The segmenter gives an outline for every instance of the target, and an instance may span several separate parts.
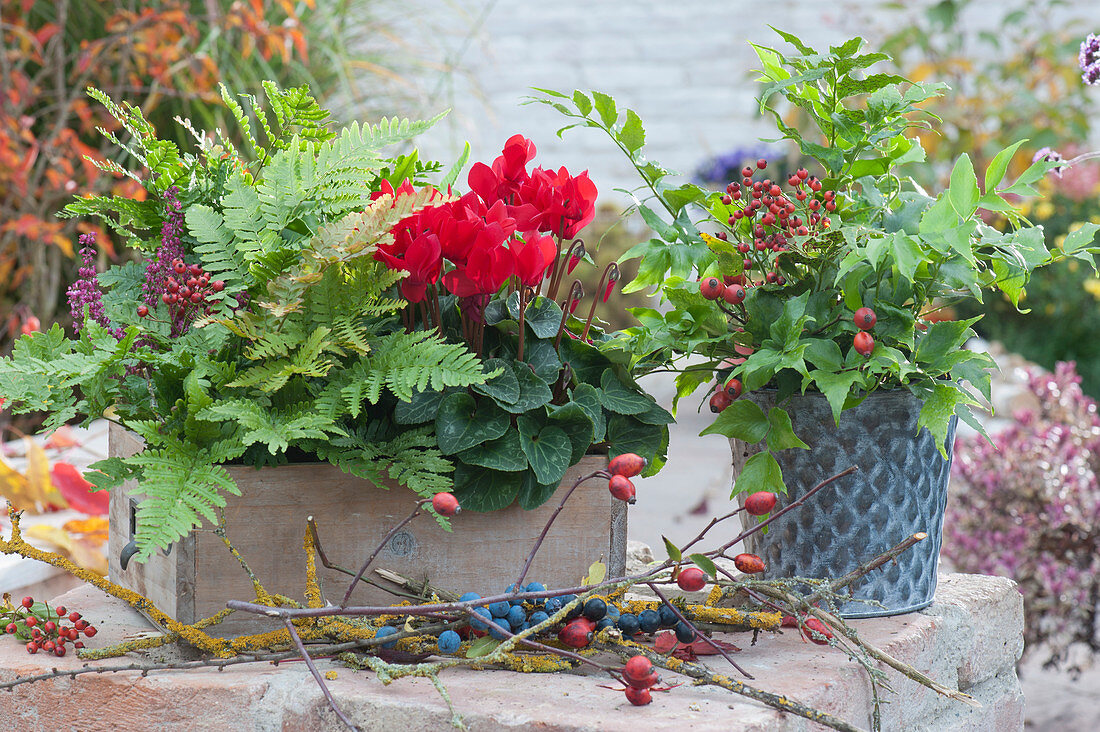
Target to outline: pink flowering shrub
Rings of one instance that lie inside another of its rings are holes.
[[[1059,362],[1053,374],[1033,370],[1029,376],[1029,387],[1039,399],[1039,410],[1022,410],[1015,415],[1015,424],[994,437],[996,448],[980,437],[962,438],[956,443],[953,489],[944,530],[944,553],[960,571],[1002,575],[1015,579],[1025,600],[1025,653],[1035,651],[1041,644],[1050,655],[1045,664],[1055,666],[1065,663],[1070,645],[1081,643],[1094,652],[1100,650],[1100,479],[1100,422],[1096,402],[1083,394],[1073,362]]]

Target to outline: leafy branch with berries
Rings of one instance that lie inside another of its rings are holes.
[[[944,321],[938,313],[954,303],[998,290],[1018,307],[1032,270],[1069,256],[1095,267],[1093,239],[1100,226],[1090,224],[1067,236],[1063,248],[1048,251],[1041,228],[1033,226],[1013,207],[1013,197],[1038,195],[1033,185],[1055,164],[1039,159],[1011,183],[1004,178],[1021,140],[998,153],[987,166],[982,186],[967,154],[955,161],[947,189],[932,196],[904,175],[904,165],[925,158],[913,128],[933,128],[938,120],[921,110],[921,103],[946,91],[943,85],[913,83],[901,76],[867,71],[888,56],[864,52],[860,37],[820,53],[792,34],[776,31],[794,48],[790,52],[754,44],[760,63],[760,110],[774,118],[779,134],[816,162],[814,168],[772,172],[765,158],[748,167],[722,191],[712,192],[690,183],[672,184],[672,173],[644,157],[645,131],[636,112],[619,110],[608,94],[541,90],[537,100],[575,121],[558,132],[579,126],[601,129],[625,153],[642,178],[633,206],[657,235],[622,256],[638,260],[639,275],[626,289],[652,288],[668,307],[632,309],[640,323],[619,339],[640,372],[675,365],[678,400],[711,383],[716,386],[706,400],[719,417],[705,431],[761,445],[740,474],[734,491],[785,488],[775,451],[806,446],[793,432],[782,401],[795,393],[818,392],[829,401],[834,419],[878,389],[907,389],[922,401],[918,428],[928,428],[942,450],[954,415],[984,433],[972,410],[989,400],[991,358],[963,348],[976,320]],[[987,211],[1003,215],[1013,228],[1005,233],[983,223]],[[774,390],[774,406],[766,413],[751,398],[760,389]]]

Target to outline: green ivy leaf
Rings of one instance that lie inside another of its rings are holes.
[[[769,418],[758,405],[747,399],[740,399],[735,401],[718,415],[715,421],[701,432],[699,435],[718,434],[731,438],[735,438],[750,444],[754,444],[765,438],[770,428]]]
[[[487,399],[476,402],[470,394],[457,392],[446,396],[440,404],[435,423],[437,440],[440,451],[447,455],[453,454],[482,443],[503,436],[508,429],[509,423],[508,415],[497,407],[492,401]]]
[[[937,383],[932,386],[932,394],[925,399],[918,417],[918,429],[927,428],[932,435],[942,456],[946,459],[947,455],[946,441],[950,418],[955,414],[957,405],[974,403],[972,399],[953,385]]]
[[[795,448],[808,449],[808,445],[795,435],[789,414],[783,409],[778,407],[774,407],[769,410],[768,417],[770,428],[767,434],[767,446],[770,451]]]
[[[569,439],[564,430],[555,425],[543,425],[530,415],[524,414],[517,419],[517,427],[519,434],[521,447],[526,455],[538,481],[543,484],[559,483],[569,466],[572,447]]]
[[[759,452],[749,457],[736,481],[731,497],[741,493],[750,493],[759,491],[786,492],[782,477],[782,471],[776,459],[768,452]]]
[[[927,364],[934,364],[952,352],[958,350],[967,339],[972,335],[971,326],[981,318],[980,316],[969,319],[958,321],[941,321],[930,324],[928,328],[919,339],[914,357],[916,361]]]
[[[826,398],[830,405],[835,423],[839,422],[839,418],[853,385],[861,381],[861,376],[857,370],[844,371],[837,373],[821,370],[816,370],[808,374],[818,389]]]

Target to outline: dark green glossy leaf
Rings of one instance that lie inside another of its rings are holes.
[[[523,480],[524,472],[503,472],[457,462],[455,467],[453,492],[464,510],[479,512],[490,512],[506,508],[515,501]]]
[[[457,392],[447,395],[440,404],[435,423],[438,446],[445,455],[453,454],[501,436],[509,429],[509,417],[489,399],[484,399],[477,402],[467,393]]]
[[[520,398],[520,389],[518,381],[510,361],[498,358],[485,359],[484,369],[487,373],[498,369],[502,370],[497,376],[482,384],[477,384],[473,387],[476,392],[489,396],[500,403],[514,404]]]
[[[539,483],[533,471],[528,470],[524,474],[524,478],[518,496],[518,504],[525,510],[530,510],[542,505],[551,498],[560,486],[560,481],[546,484]]]
[[[606,423],[605,412],[599,398],[598,390],[590,384],[582,383],[572,390],[572,402],[582,408],[593,424],[593,442],[599,442],[604,440],[606,433]]]
[[[519,433],[515,430],[509,430],[499,438],[494,439],[460,452],[457,457],[465,463],[506,472],[523,471],[528,467],[528,460],[520,446]]]
[[[584,455],[594,442],[594,424],[584,408],[575,402],[571,402],[559,407],[552,407],[548,418],[550,423],[560,427],[568,437],[572,448],[569,460],[570,465],[576,464]]]
[[[543,424],[529,414],[518,417],[517,424],[521,447],[525,453],[539,483],[543,484],[558,483],[569,467],[572,448],[569,438],[561,427],[551,424]]]
[[[514,414],[522,414],[543,406],[550,402],[553,395],[547,383],[532,371],[530,366],[523,362],[513,361],[510,365],[519,386],[519,396],[514,403],[501,403],[502,408]]]
[[[614,457],[623,453],[633,452],[653,462],[653,458],[660,452],[667,439],[667,430],[664,426],[642,424],[636,418],[622,415],[613,415],[608,423],[607,438],[609,445],[609,457]]]
[[[626,415],[635,415],[650,411],[651,399],[636,389],[631,388],[624,384],[614,372],[609,369],[603,372],[600,382],[601,386],[599,393],[600,400],[604,407],[613,412]]]

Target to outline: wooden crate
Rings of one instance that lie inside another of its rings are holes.
[[[382,489],[326,463],[289,465],[270,468],[230,467],[230,472],[243,496],[227,496],[226,531],[262,584],[270,591],[304,602],[305,572],[303,545],[307,516],[314,516],[327,557],[335,564],[356,570],[392,527],[411,512],[415,496],[405,488]],[[565,489],[579,476],[607,466],[605,456],[587,456],[567,473],[557,494],[536,510],[524,511],[517,506],[487,514],[462,512],[452,520],[453,532],[444,532],[430,516],[416,519],[396,534],[372,564],[458,592],[474,591],[484,595],[503,591],[514,578]],[[220,611],[229,599],[253,600],[251,581],[217,536],[206,526],[141,564],[132,560],[124,571],[119,564],[120,551],[132,538],[132,498],[137,486],[131,481],[110,493],[109,577],[114,581],[144,595],[176,619],[189,624]],[[622,576],[625,564],[626,504],[610,497],[605,480],[595,479],[579,487],[555,522],[527,577],[553,587],[576,586],[594,560],[604,559],[611,573]],[[210,632],[223,636],[267,630],[279,626],[272,619],[235,613]],[[351,578],[318,565],[325,599],[340,602]],[[110,455],[127,456],[142,448],[137,438],[112,424],[110,434]],[[352,595],[352,604],[390,604],[401,599],[361,582]]]

